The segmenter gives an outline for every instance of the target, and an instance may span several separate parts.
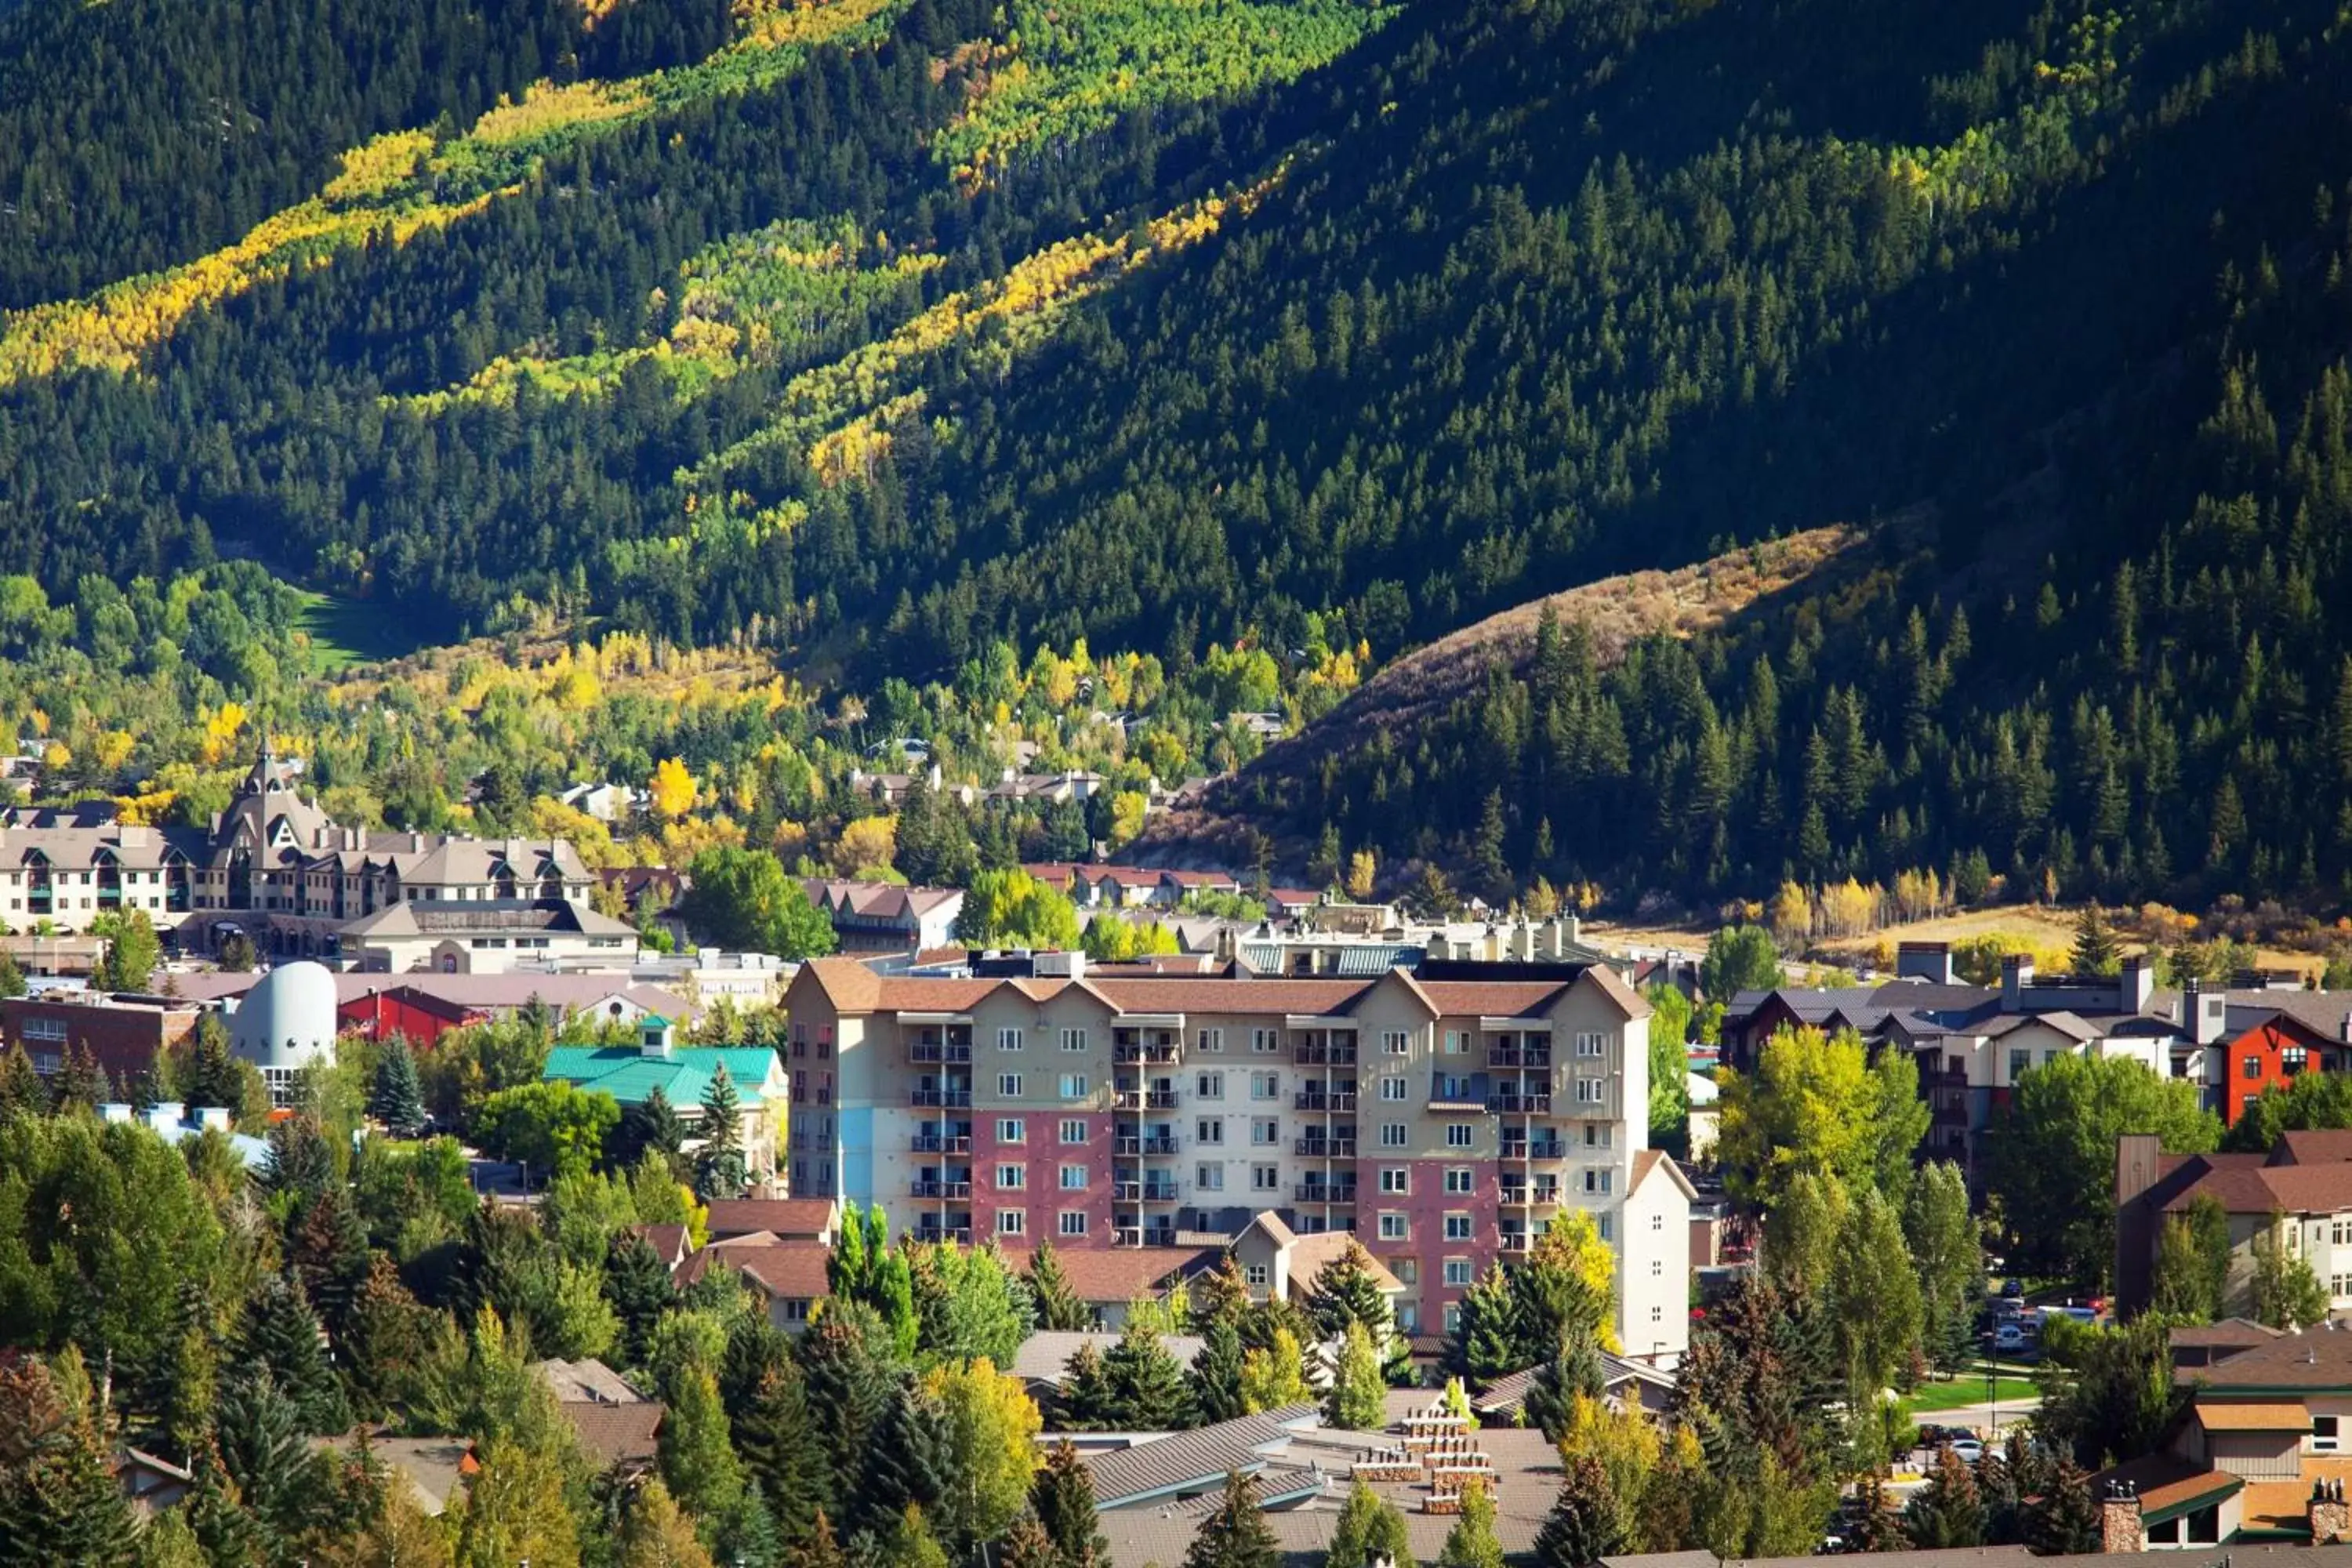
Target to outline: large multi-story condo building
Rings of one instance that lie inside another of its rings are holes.
[[[884,1204],[895,1227],[924,1237],[1081,1248],[1196,1246],[1232,1237],[1269,1209],[1298,1234],[1350,1229],[1404,1286],[1398,1313],[1408,1331],[1448,1327],[1465,1287],[1493,1260],[1524,1252],[1556,1213],[1585,1209],[1618,1255],[1619,1335],[1627,1354],[1671,1363],[1685,1349],[1689,1185],[1672,1161],[1646,1148],[1649,1005],[1606,965],[1450,966],[1447,978],[1401,969],[1350,978],[1163,977],[1087,968],[1080,954],[1050,954],[1034,974],[960,979],[881,975],[853,959],[812,961],[789,987],[793,1193]]]
[[[82,931],[109,910],[140,909],[184,946],[208,948],[233,925],[271,954],[355,963],[373,946],[379,968],[427,966],[452,972],[499,971],[575,943],[625,963],[637,952],[634,929],[585,909],[592,875],[569,843],[369,830],[341,826],[299,791],[296,770],[264,752],[228,808],[206,828],[152,827],[99,819],[91,813],[44,815],[35,826],[0,825],[0,920],[20,929],[46,921],[58,930]]]

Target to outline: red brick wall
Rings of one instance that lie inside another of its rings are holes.
[[[1499,1205],[1499,1162],[1488,1158],[1421,1158],[1404,1161],[1364,1158],[1360,1152],[1358,1165],[1358,1235],[1367,1248],[1394,1269],[1397,1260],[1410,1258],[1417,1263],[1418,1283],[1408,1283],[1404,1299],[1420,1302],[1422,1332],[1433,1333],[1443,1331],[1444,1306],[1460,1299],[1465,1288],[1444,1284],[1444,1262],[1448,1257],[1468,1258],[1474,1279],[1495,1258]],[[1406,1164],[1412,1191],[1405,1195],[1385,1194],[1378,1190],[1381,1165]],[[1385,1210],[1405,1214],[1411,1237],[1405,1244],[1382,1240],[1379,1234],[1379,1215]],[[1468,1241],[1447,1241],[1444,1236],[1444,1215],[1451,1212],[1469,1215],[1472,1236]],[[1444,1174],[1449,1167],[1467,1166],[1472,1172],[1472,1192],[1466,1194],[1446,1193]]]
[[[0,1031],[10,1044],[24,1042],[28,1052],[61,1055],[71,1046],[86,1046],[104,1069],[118,1079],[135,1078],[153,1063],[158,1052],[193,1031],[197,1015],[194,1010],[168,1011],[159,1008],[75,1005],[28,998],[0,999]],[[69,1035],[66,1042],[26,1039],[26,1022],[35,1019],[64,1019]]]
[[[1019,1239],[1007,1238],[1008,1247],[1033,1246],[1048,1239],[1057,1247],[1108,1247],[1114,1245],[1112,1188],[1115,1162],[1112,1154],[1113,1114],[1033,1109],[973,1110],[972,1197],[971,1208],[974,1243],[995,1232],[999,1209],[1025,1210],[1027,1230]],[[1088,1185],[1083,1192],[1063,1192],[1059,1185],[1059,1169],[1065,1163],[1085,1163],[1089,1169]],[[1024,1121],[1026,1139],[1021,1145],[1006,1145],[997,1140],[997,1121],[1014,1115]],[[1083,1210],[1089,1215],[1084,1238],[1060,1235],[1058,1215],[1065,1210]],[[1066,1146],[1059,1142],[1061,1121],[1084,1121],[1088,1137],[1085,1146]],[[1018,1190],[1000,1190],[996,1181],[1002,1165],[1017,1165],[1025,1173],[1025,1186]],[[1173,1168],[1172,1162],[1160,1161],[1150,1169]]]

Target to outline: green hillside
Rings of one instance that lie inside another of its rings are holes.
[[[2111,896],[2247,889],[2334,899],[2352,861],[2352,646],[2326,623],[2341,552],[2347,22],[2333,3],[1980,5],[1892,11],[1859,1],[829,0],[498,14],[447,4],[408,26],[501,37],[496,70],[416,68],[404,98],[310,103],[291,118],[335,150],[194,184],[236,195],[166,234],[137,180],[113,180],[55,270],[0,291],[0,564],[67,596],[86,575],[163,578],[239,553],[434,638],[514,627],[547,605],[685,643],[752,641],[871,694],[1071,644],[1153,653],[1181,686],[1214,644],[1262,646],[1288,667],[1363,642],[1376,661],[1538,595],[1822,525],[1922,515],[1828,594],[1778,593],[1692,638],[1588,664],[1572,635],[1432,711],[1259,763],[1228,804],[1288,838],[1438,862],[1499,892],[1532,873],[1727,890],[1801,876],[2012,872]],[[0,24],[0,69],[26,70],[100,25],[39,1]],[[138,137],[178,88],[128,83],[122,123],[89,156],[147,167],[170,136]],[[349,29],[327,1],[284,0],[289,37]]]

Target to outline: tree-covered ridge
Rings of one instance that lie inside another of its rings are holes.
[[[576,70],[583,22],[572,0],[115,0],[96,6],[71,0],[32,0],[0,12],[0,310],[80,295],[131,275],[172,267],[226,244],[299,199],[334,172],[336,152],[391,131],[471,118],[507,94],[557,70]]]
[[[343,155],[340,170],[315,196],[261,221],[236,243],[162,273],[130,278],[86,300],[67,300],[11,314],[0,334],[0,384],[82,366],[129,372],[190,314],[364,244],[404,244],[423,229],[478,214],[493,200],[518,195],[551,156],[624,124],[703,99],[758,90],[799,67],[809,46],[869,37],[884,7],[871,0],[835,0],[799,13],[789,28],[756,14],[736,42],[701,62],[614,81],[534,82],[484,111],[467,132],[436,145],[429,132],[411,130],[386,133]]]

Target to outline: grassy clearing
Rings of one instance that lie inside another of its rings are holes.
[[[1922,1415],[1988,1403],[1987,1385],[1980,1375],[1961,1377],[1950,1383],[1927,1383],[1913,1392],[1906,1401],[1914,1415]],[[1993,1399],[2003,1405],[2039,1398],[2039,1390],[2031,1380],[2006,1376],[1997,1379]]]
[[[304,589],[299,624],[317,656],[319,674],[338,675],[356,666],[404,657],[417,650],[422,643],[394,615],[375,605]]]

